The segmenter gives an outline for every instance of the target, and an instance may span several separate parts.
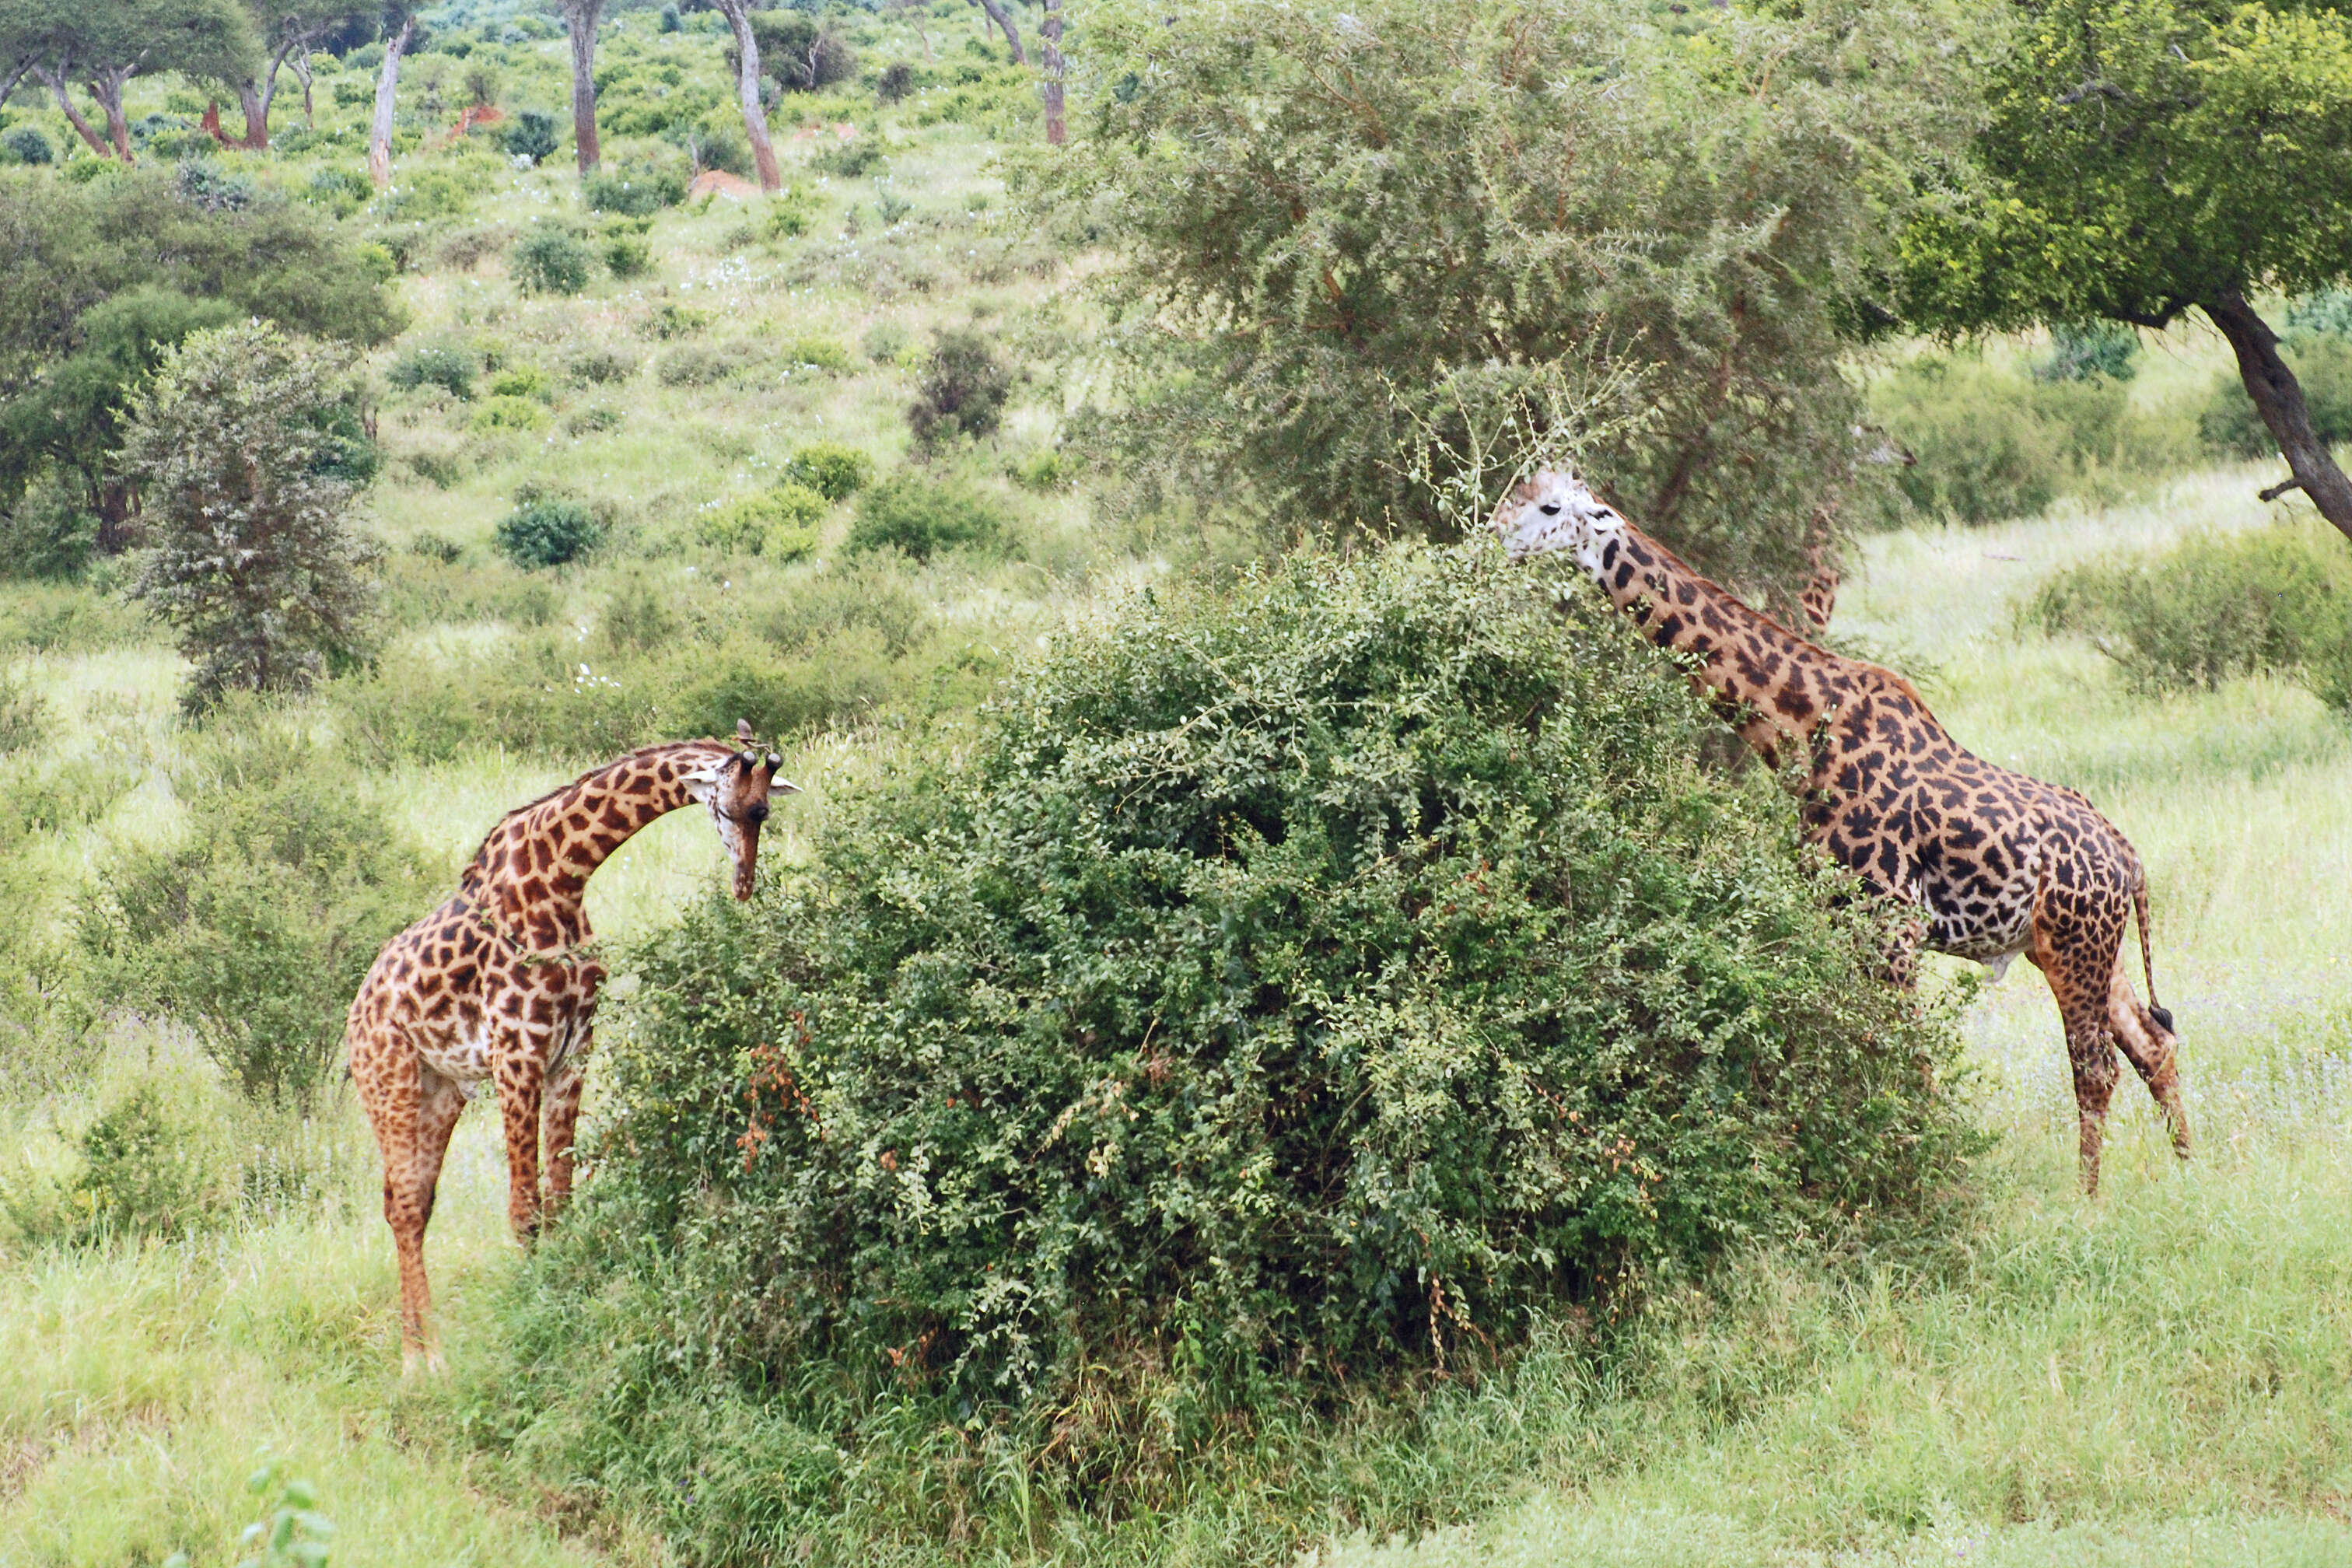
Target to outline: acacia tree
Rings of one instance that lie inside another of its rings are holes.
[[[291,338],[272,323],[250,321],[194,333],[166,355],[151,386],[137,401],[124,447],[125,465],[141,487],[154,545],[131,592],[153,615],[179,628],[182,650],[195,665],[183,706],[200,712],[229,689],[297,689],[315,680],[330,657],[356,651],[366,639],[373,593],[363,574],[373,548],[345,525],[355,487],[333,472],[340,445],[331,432],[347,397],[348,354]]]
[[[386,51],[380,70],[375,96],[368,166],[373,184],[379,191],[390,183],[391,151],[399,71],[404,52],[423,26],[410,0],[394,0],[385,9],[383,26]]]
[[[1988,118],[1937,206],[1927,209],[1905,241],[1909,317],[1922,327],[1954,331],[2105,319],[2159,330],[2196,309],[2230,341],[2246,390],[2289,465],[2291,479],[2263,492],[2265,500],[2299,487],[2330,522],[2352,537],[2352,486],[2315,432],[2302,389],[2250,297],[2264,289],[2296,293],[2352,280],[2352,20],[2283,0],[2037,0],[2013,13],[2013,28],[1988,74]]]
[[[1811,521],[1850,481],[1865,446],[1861,395],[1840,368],[1894,262],[1890,243],[1919,163],[1958,151],[1946,103],[1958,95],[1950,26],[1931,4],[1819,4],[1790,18],[1703,8],[1678,38],[1617,0],[1331,0],[1278,7],[1169,7],[1150,0],[1110,0],[1087,13],[1091,120],[1062,156],[1015,164],[1022,198],[1107,236],[1126,259],[1106,280],[1121,399],[1090,416],[1140,491],[1241,498],[1279,530],[1441,530],[1499,485],[1538,440],[1567,444],[1622,506],[1712,573],[1795,611]]]
[[[568,30],[572,65],[572,105],[577,167],[583,174],[598,169],[601,162],[601,147],[596,121],[596,93],[593,72],[597,37],[604,0],[556,0]]]
[[[980,6],[989,20],[1002,31],[1009,46],[1014,63],[1024,66],[1029,62],[1013,19],[999,0],[968,0],[971,4]]]
[[[374,6],[345,0],[248,0],[248,13],[254,32],[261,46],[253,58],[256,68],[234,75],[227,83],[238,97],[245,119],[245,135],[238,144],[250,150],[268,146],[268,122],[280,71],[290,64],[303,85],[306,121],[311,118],[310,52],[337,28],[372,14]]]
[[[710,0],[714,6],[727,18],[734,39],[738,93],[761,190],[771,195],[782,187],[780,169],[772,146],[761,95],[761,68],[759,46],[751,20],[751,0]]]
[[[1045,14],[1040,29],[1043,44],[1045,78],[1044,91],[1047,143],[1059,146],[1066,142],[1065,64],[1061,46],[1063,32],[1062,0],[1045,0]]]

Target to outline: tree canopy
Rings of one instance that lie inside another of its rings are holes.
[[[2334,10],[2284,0],[2049,0],[2019,9],[1985,76],[1985,120],[1965,164],[1955,164],[1940,202],[1923,206],[1903,243],[1908,314],[1915,323],[1945,331],[1996,330],[2105,318],[2156,329],[2200,309],[2230,338],[2250,393],[2294,468],[2295,479],[2337,527],[2352,534],[2352,490],[2311,428],[2300,389],[2248,298],[2260,290],[2302,293],[2352,279],[2352,23]]]
[[[210,200],[173,172],[136,170],[80,185],[23,169],[0,172],[0,512],[15,507],[43,468],[54,465],[69,474],[102,528],[121,529],[131,505],[112,458],[124,404],[163,351],[197,327],[257,316],[302,333],[357,344],[380,343],[396,331],[402,319],[381,278],[332,224],[306,208],[260,198],[240,205]]]
[[[1809,519],[1849,481],[1863,410],[1839,363],[1884,287],[1917,166],[1955,153],[1968,125],[1949,113],[1966,57],[1945,47],[1954,25],[1933,5],[1826,4],[1790,20],[1730,10],[1663,28],[1639,9],[1600,0],[1541,0],[1507,8],[1465,0],[1376,0],[1267,8],[1109,4],[1089,18],[1090,132],[1026,173],[1027,186],[1128,255],[1109,287],[1120,327],[1112,343],[1147,389],[1108,419],[1117,444],[1163,479],[1211,495],[1246,482],[1281,524],[1435,528],[1439,485],[1480,462],[1478,447],[1507,422],[1536,433],[1576,426],[1581,459],[1619,500],[1709,568],[1756,587],[1798,581]],[[1489,485],[1527,454],[1524,440],[1494,452]]]

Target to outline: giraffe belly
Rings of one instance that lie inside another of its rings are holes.
[[[1991,965],[1997,977],[2010,961],[2032,945],[2034,885],[2021,879],[2003,884],[1990,884],[1982,878],[1970,878],[1956,884],[1932,884],[1924,890],[1931,919],[1927,944],[1933,950]]]
[[[470,1090],[493,1075],[487,1021],[478,1017],[421,1037],[416,1044],[419,1058],[432,1070]]]

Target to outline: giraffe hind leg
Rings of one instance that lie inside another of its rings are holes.
[[[2179,1082],[2176,1037],[2167,1010],[2142,1005],[2119,966],[2111,986],[2107,1008],[2109,1028],[2119,1048],[2144,1081],[2165,1119],[2177,1157],[2185,1160],[2192,1153],[2192,1140]]]
[[[378,1120],[378,1135],[385,1157],[384,1211],[395,1243],[401,1284],[404,1373],[439,1372],[443,1365],[437,1332],[431,1322],[429,1285],[424,1260],[424,1242],[437,1194],[437,1182],[452,1131],[467,1101],[457,1084],[417,1064],[413,1116]]]

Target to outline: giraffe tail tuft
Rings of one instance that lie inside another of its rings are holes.
[[[2144,978],[2147,985],[2148,1012],[2157,1023],[2168,1033],[2176,1032],[2172,1014],[2158,1003],[2154,988],[2149,933],[2148,898],[2146,874],[2143,868],[2133,893],[2134,911],[2142,952]]]

